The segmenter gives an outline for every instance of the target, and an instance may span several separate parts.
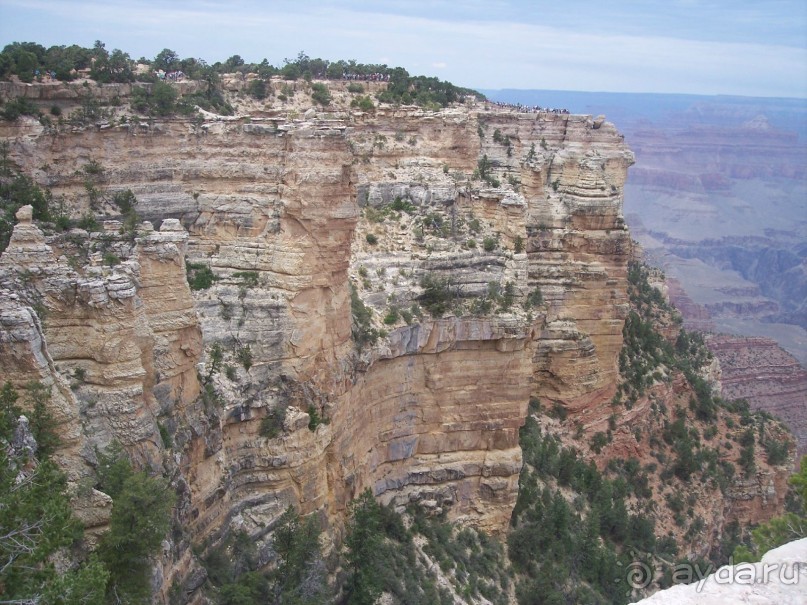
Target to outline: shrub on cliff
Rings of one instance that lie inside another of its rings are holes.
[[[50,410],[51,390],[39,381],[31,381],[26,384],[25,389],[26,408],[31,432],[38,445],[37,454],[38,458],[42,460],[49,459],[56,450],[60,442],[57,430],[57,422]]]
[[[434,563],[439,566],[441,575],[466,602],[475,602],[483,598],[494,605],[508,604],[507,593],[510,587],[510,570],[505,561],[502,545],[496,540],[474,530],[453,525],[416,506],[409,508],[406,514],[412,520],[408,529],[402,517],[390,506],[381,506],[375,500],[370,489],[366,489],[349,506],[350,516],[344,543],[345,595],[344,602],[350,605],[371,605],[383,593],[390,595],[393,602],[409,605],[453,605],[454,599],[448,589],[438,583]]]
[[[367,344],[374,344],[377,340],[380,332],[372,327],[372,311],[362,301],[354,285],[350,283],[351,297],[352,331],[353,338],[359,348]]]
[[[20,470],[26,461],[8,457],[4,452],[0,456],[0,557],[3,563],[0,573],[1,598],[8,603],[85,603],[89,605],[101,605],[109,573],[95,560],[58,575],[51,560],[58,550],[69,547],[81,538],[81,523],[73,516],[66,490],[66,478],[51,461],[41,462],[34,470],[21,474]]]
[[[777,465],[784,464],[787,460],[788,455],[790,450],[788,442],[779,442],[771,438],[767,438],[761,442],[766,453],[768,463],[772,465]]]
[[[214,282],[219,279],[208,266],[202,263],[198,263],[186,262],[187,279],[191,290],[197,291],[210,288]]]
[[[141,222],[141,218],[134,208],[137,204],[137,199],[130,189],[126,189],[115,193],[112,197],[112,201],[120,210],[122,214],[123,222],[121,230],[121,234],[128,234],[132,239],[136,234],[137,225]]]
[[[372,605],[381,594],[382,590],[379,575],[376,569],[380,562],[378,556],[382,541],[380,523],[381,511],[371,492],[368,488],[350,505],[350,516],[345,544],[347,550],[346,557],[351,575],[348,591],[348,603],[358,605]]]
[[[154,113],[161,116],[167,116],[172,114],[175,109],[175,104],[178,97],[178,93],[171,85],[161,82],[156,82],[153,87],[151,96]]]
[[[286,407],[283,405],[278,405],[268,411],[266,416],[262,419],[259,428],[259,434],[268,439],[274,439],[282,433],[286,415]]]
[[[624,569],[639,552],[655,552],[654,520],[628,510],[629,485],[623,476],[611,478],[581,456],[576,448],[563,447],[559,438],[545,433],[534,416],[529,416],[519,433],[525,463],[521,472],[519,495],[511,518],[512,529],[508,537],[509,557],[518,575],[516,593],[519,605],[531,605],[538,594],[548,602],[585,602],[626,603],[630,594]],[[600,444],[607,441],[605,434],[599,433]],[[629,556],[632,547],[637,553]]]
[[[249,371],[252,366],[253,362],[253,357],[250,345],[247,344],[238,348],[236,352],[236,355],[239,361],[246,371]]]
[[[158,81],[153,84],[150,91],[141,87],[134,87],[132,91],[131,107],[135,110],[141,113],[162,116],[169,116],[173,114],[178,110],[177,101],[179,96],[175,88],[169,84]]]
[[[246,532],[241,531],[230,534],[204,556],[203,561],[210,584],[215,590],[215,602],[220,605],[250,605],[254,603],[280,603],[296,605],[321,605],[327,601],[327,572],[322,556],[319,542],[320,530],[318,517],[313,514],[302,520],[293,507],[289,506],[274,526],[272,546],[277,556],[274,570],[267,572],[257,571],[261,561],[255,542]]]
[[[32,410],[27,413],[30,419],[27,431],[20,423],[19,396],[11,383],[7,381],[0,390],[0,562],[0,598],[6,603],[40,603],[44,605],[67,603],[80,603],[88,605],[101,605],[109,573],[100,562],[92,559],[58,574],[51,559],[78,542],[83,534],[81,524],[73,515],[67,493],[66,476],[48,459],[57,440],[46,404],[47,394],[41,384],[32,382],[26,390]],[[6,447],[17,430],[36,440],[35,452]]]
[[[487,155],[483,155],[483,157],[479,160],[473,176],[484,181],[492,187],[498,187],[502,184],[491,172],[493,166],[492,162],[488,159]]]
[[[119,191],[112,195],[112,202],[120,209],[121,213],[125,215],[133,211],[137,203],[136,197],[130,189]]]
[[[443,316],[447,312],[458,293],[447,278],[442,278],[430,273],[426,273],[421,280],[420,285],[423,289],[423,293],[419,297],[421,305],[428,310],[431,315],[438,318]]]
[[[321,532],[316,514],[302,520],[293,507],[289,506],[281,517],[274,533],[273,545],[279,560],[272,577],[275,585],[275,592],[280,594],[279,603],[298,603],[302,605],[312,605],[323,602],[326,590],[326,572],[320,549],[319,538]]]
[[[369,96],[361,96],[352,100],[350,104],[352,108],[356,108],[363,112],[370,113],[375,110],[375,106],[372,100]]]
[[[527,309],[539,306],[543,303],[543,299],[542,292],[539,286],[536,286],[528,295],[524,304],[525,309]]]
[[[254,98],[258,100],[264,100],[267,96],[267,90],[266,81],[261,78],[256,78],[250,82],[247,92]]]
[[[0,145],[0,253],[7,248],[16,220],[16,213],[23,205],[31,205],[33,210],[33,219],[39,221],[47,221],[51,219],[50,212],[51,195],[49,190],[43,190],[29,177],[18,173],[13,167],[8,155],[9,149],[8,143],[4,141]]]
[[[238,271],[233,273],[232,277],[240,281],[240,286],[248,288],[257,287],[259,283],[259,273],[256,271]]]
[[[99,467],[99,489],[112,497],[113,505],[109,531],[102,537],[99,547],[100,558],[110,574],[107,592],[108,602],[143,602],[149,598],[151,593],[150,573],[151,569],[151,558],[156,554],[169,528],[171,512],[175,497],[164,478],[149,476],[145,471],[135,472],[121,448],[113,446],[109,451],[98,453]]]
[[[733,554],[735,562],[758,561],[767,551],[792,541],[807,537],[807,456],[803,456],[800,463],[800,470],[789,478],[789,484],[794,487],[795,500],[791,510],[782,515],[762,524],[752,531],[752,539],[750,545],[740,545],[735,549]]]
[[[327,86],[321,83],[313,83],[312,86],[312,100],[321,105],[326,106],[330,104],[332,98],[328,89]]]
[[[254,603],[271,603],[278,602],[308,605],[306,601],[293,600],[293,595],[287,592],[283,594],[280,602],[272,598],[282,591],[274,586],[270,574],[256,571],[259,560],[258,550],[255,543],[245,531],[237,531],[229,535],[208,551],[202,559],[210,585],[214,586],[218,598],[214,601],[220,605],[243,605]],[[274,532],[282,532],[285,524],[284,514]]]
[[[38,109],[29,99],[22,97],[17,98],[6,102],[2,105],[2,111],[0,114],[4,120],[13,121],[22,115],[36,116],[40,114]]]

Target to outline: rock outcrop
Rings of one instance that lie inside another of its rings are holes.
[[[21,164],[31,157],[50,162],[50,186],[77,209],[83,207],[81,168],[92,159],[103,166],[103,185],[110,191],[129,188],[138,196],[138,212],[148,220],[180,219],[189,231],[188,261],[207,264],[219,280],[194,297],[206,343],[221,343],[227,352],[250,350],[251,366],[239,375],[239,386],[217,378],[226,403],[220,440],[205,443],[198,461],[189,442],[186,474],[207,477],[199,502],[208,500],[232,481],[252,483],[264,461],[238,471],[248,449],[265,447],[257,429],[265,412],[293,395],[304,415],[311,405],[333,423],[303,440],[316,443],[305,465],[306,482],[282,480],[290,491],[275,490],[278,510],[295,501],[306,512],[328,506],[337,510],[367,485],[402,502],[412,490],[430,500],[469,503],[452,509],[457,515],[490,516],[477,522],[488,529],[503,528],[515,495],[519,461],[517,435],[530,393],[546,395],[573,408],[612,390],[624,311],[624,274],[631,242],[620,217],[621,188],[631,156],[612,126],[581,116],[474,111],[462,108],[434,113],[410,109],[380,110],[374,115],[314,116],[304,121],[273,119],[197,124],[169,119],[140,134],[125,127],[85,130],[48,139],[22,127],[15,151]],[[138,288],[130,288],[125,272],[116,268],[99,289],[88,306],[54,306],[51,346],[71,370],[81,366],[89,383],[78,390],[101,402],[88,413],[97,435],[114,434],[125,443],[149,451],[157,444],[152,419],[166,413],[165,427],[180,427],[170,401],[180,410],[197,396],[199,386],[189,369],[199,350],[187,305],[156,299],[175,276],[160,271],[159,244],[146,237],[140,245]],[[515,307],[538,285],[547,303],[531,321],[521,311],[482,321],[466,317],[396,327],[355,365],[352,359],[348,280],[360,267],[407,276],[375,293],[360,287],[359,296],[380,315],[390,299],[403,308],[416,300],[424,273],[453,274],[467,299],[484,293],[489,282],[516,284]],[[397,197],[414,205],[416,216],[432,215],[481,223],[478,236],[496,239],[495,250],[468,249],[458,233],[430,235],[418,243],[414,224],[408,233],[384,233],[380,247],[371,249],[364,240],[374,224],[359,215],[361,209],[379,208]],[[94,330],[80,339],[72,331],[89,325],[106,325],[104,339],[116,358],[79,361],[103,349]],[[367,421],[380,393],[398,390],[403,369],[412,374],[402,395],[379,408],[377,423]],[[470,179],[482,155],[505,186],[480,186]],[[502,503],[502,508],[472,505],[481,492]],[[481,368],[475,384],[469,386],[463,364]],[[207,468],[213,449],[223,454],[217,469]],[[158,367],[143,366],[138,359],[153,356]],[[178,443],[196,431],[179,428]],[[147,324],[152,334],[147,339],[136,331]],[[106,318],[113,298],[116,318]],[[105,422],[119,425],[111,432],[100,426]],[[524,251],[512,254],[516,238]],[[252,443],[229,432],[251,435]],[[511,143],[502,146],[497,130]]]
[[[15,227],[10,243],[0,259],[0,286],[6,299],[5,342],[16,345],[4,348],[3,367],[8,378],[18,387],[33,379],[49,386],[63,444],[59,451],[93,462],[90,445],[104,447],[114,439],[139,451],[144,461],[160,464],[155,418],[196,399],[199,389],[194,365],[201,351],[201,335],[185,275],[183,251],[188,235],[176,221],[166,221],[161,232],[145,229],[135,241],[127,241],[115,231],[89,234],[78,230],[52,240],[49,246],[41,230],[30,222],[30,207],[23,207],[19,224]],[[89,263],[77,272],[66,259],[81,255],[70,242],[116,250],[127,257],[113,267],[100,265],[100,248],[87,259]],[[65,466],[81,474],[74,463]]]
[[[722,567],[715,571],[700,568],[680,569],[681,578],[688,576],[694,581],[690,584],[680,584],[659,592],[648,598],[638,601],[636,605],[732,605],[750,603],[758,605],[799,605],[804,603],[804,583],[807,579],[807,539],[801,539],[776,548],[766,553],[758,563],[741,563]]]

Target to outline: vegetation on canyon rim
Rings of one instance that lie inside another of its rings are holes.
[[[619,364],[621,378],[607,430],[588,436],[581,425],[572,439],[561,430],[568,411],[558,404],[546,409],[535,399],[519,436],[525,463],[521,473],[519,495],[505,542],[449,523],[441,516],[413,506],[400,515],[364,491],[351,503],[343,543],[326,553],[321,540],[322,520],[316,513],[303,518],[291,507],[272,526],[271,550],[259,552],[248,533],[225,528],[209,542],[194,545],[194,554],[207,573],[204,592],[220,605],[274,602],[311,605],[333,601],[369,605],[384,591],[397,603],[417,605],[454,603],[453,593],[468,601],[482,597],[497,605],[514,595],[520,604],[578,602],[625,603],[630,597],[624,569],[638,557],[658,570],[657,586],[671,583],[670,569],[686,546],[698,540],[705,525],[695,500],[680,494],[722,494],[736,477],[751,475],[763,449],[770,464],[787,460],[789,448],[777,440],[777,425],[771,418],[750,412],[747,404],[717,399],[700,374],[710,361],[700,337],[677,329],[677,318],[650,281],[652,269],[636,264],[629,267],[631,311],[625,324]],[[81,489],[96,487],[114,498],[110,529],[91,554],[70,511],[65,479],[48,460],[56,446],[44,387],[32,383],[24,395],[37,450],[18,450],[0,461],[3,500],[0,515],[0,546],[10,562],[0,576],[2,597],[29,599],[38,592],[42,603],[136,603],[148,600],[150,560],[169,530],[174,541],[184,540],[183,528],[169,521],[174,495],[167,478],[136,471],[119,447],[96,453],[95,474]],[[511,309],[517,297],[513,281],[489,282],[481,296],[463,296],[456,284],[436,271],[415,278],[423,293],[409,309],[391,305],[382,323],[422,321],[423,309],[436,318],[448,313],[482,315]],[[717,564],[733,552],[752,557],[803,530],[804,506],[794,496],[792,514],[749,533],[739,526],[729,527],[708,557]],[[49,194],[4,161],[2,195],[8,235],[21,199],[35,206],[35,220],[58,232],[71,226]],[[590,462],[617,439],[618,415],[650,400],[650,431],[634,430],[631,438],[650,449],[654,462],[615,458],[602,469]],[[207,350],[209,365],[200,379],[205,413],[214,418],[226,403],[212,380],[221,373],[234,383],[240,371],[224,362],[237,359],[247,373],[254,362],[249,344],[230,351],[217,342]],[[131,191],[106,191],[103,165],[90,159],[80,172],[89,208],[116,207],[131,226],[137,224],[137,201]],[[498,237],[483,232],[479,219],[468,217],[467,232],[452,233],[451,221],[435,211],[421,218],[420,230],[456,238],[474,250],[478,236],[484,253],[505,252]],[[359,347],[371,345],[384,335],[355,288],[350,289],[354,339]],[[158,81],[149,91],[134,95],[140,112],[167,116],[183,102]],[[0,440],[12,444],[21,428],[16,390],[7,382],[1,394]],[[267,411],[254,438],[259,443],[284,437],[287,407],[280,405]],[[682,377],[694,395],[683,405],[670,409],[654,395],[654,389]],[[189,287],[203,295],[221,279],[207,263],[186,264]],[[318,62],[301,55],[280,71],[285,78],[322,76]],[[229,277],[241,300],[261,282],[257,271],[239,271]],[[408,80],[387,99],[441,104],[418,91],[416,81]],[[379,221],[416,211],[412,202],[399,198],[374,212]],[[32,527],[30,547],[20,552],[14,540],[1,541],[19,527]],[[52,562],[56,553],[69,552],[78,564],[60,575]],[[220,111],[227,110],[222,97],[218,100],[214,69],[204,99]],[[478,179],[498,187],[487,155],[477,165]],[[543,305],[543,294],[537,286],[525,297],[524,310]],[[100,240],[107,265],[121,261],[111,241]],[[170,70],[178,58],[163,50],[152,65]],[[317,407],[308,407],[309,429],[315,433],[323,420]],[[510,156],[511,138],[494,130],[493,140]],[[166,450],[175,447],[171,431],[160,423],[160,438]],[[134,76],[112,67],[96,75],[112,80]],[[170,592],[171,604],[183,602],[183,586],[175,584]],[[662,514],[672,517],[674,526],[659,528],[655,519]],[[221,70],[242,69],[243,63],[234,55]],[[88,93],[84,117],[96,111]],[[232,311],[222,305],[219,317],[229,322]],[[793,483],[803,488],[807,464]],[[523,253],[524,241],[514,241],[513,253]],[[321,93],[315,102],[327,106],[328,98]],[[121,57],[113,52],[108,61],[118,64]],[[268,94],[255,85],[252,96]],[[384,242],[364,237],[369,246]]]
[[[92,48],[84,48],[77,45],[45,47],[34,42],[16,42],[6,45],[0,55],[0,79],[6,79],[13,75],[25,83],[45,78],[66,81],[75,80],[83,70],[98,83],[130,83],[141,82],[150,86],[133,88],[132,108],[142,113],[163,116],[179,113],[191,115],[197,105],[204,109],[230,115],[234,110],[225,100],[220,87],[220,75],[226,73],[255,74],[258,79],[252,81],[247,92],[256,99],[264,99],[271,92],[265,82],[274,75],[286,80],[341,79],[347,74],[357,77],[383,77],[387,85],[377,96],[378,101],[386,103],[416,104],[426,107],[444,107],[468,94],[480,96],[477,92],[432,77],[412,76],[403,68],[377,64],[364,64],[351,60],[331,61],[310,57],[301,51],[295,59],[286,59],[281,67],[271,66],[265,58],[261,63],[247,63],[238,55],[210,65],[202,59],[181,57],[171,49],[165,49],[152,59],[141,58],[136,62],[126,53],[118,49],[109,52],[102,41],[96,41]],[[185,77],[207,83],[204,91],[180,97],[174,88],[159,79],[156,73],[159,69],[165,72],[182,72]],[[22,97],[6,103],[0,111],[5,119],[12,120],[21,115],[38,115],[48,123],[55,117],[40,113],[35,106]],[[330,105],[330,93],[325,85],[315,82],[310,89],[313,101],[323,106]],[[357,106],[364,111],[372,110],[372,101],[367,97],[358,97]],[[104,111],[98,107],[87,107],[84,117],[94,117]],[[150,67],[144,74],[137,70],[137,63]],[[353,83],[351,92],[363,92],[358,83]],[[93,95],[89,88],[86,92],[89,106]]]

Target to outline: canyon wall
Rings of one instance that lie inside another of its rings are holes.
[[[62,462],[74,479],[90,474],[95,450],[117,439],[141,462],[169,475],[177,492],[179,525],[165,554],[161,590],[176,580],[189,595],[205,577],[193,571],[189,544],[211,545],[232,529],[244,529],[259,545],[263,564],[273,559],[270,536],[274,523],[289,504],[339,529],[349,500],[368,487],[383,502],[418,503],[495,534],[505,530],[516,498],[521,460],[518,436],[531,395],[594,423],[605,421],[616,389],[623,322],[628,313],[627,266],[633,247],[622,217],[623,185],[633,157],[613,125],[600,119],[554,112],[520,113],[469,100],[464,105],[438,111],[383,106],[370,113],[341,108],[265,110],[235,117],[136,119],[127,112],[94,124],[49,126],[27,117],[0,126],[12,163],[45,185],[69,215],[120,219],[112,194],[130,189],[142,222],[133,228],[111,219],[99,230],[44,234],[24,212],[0,261],[1,354],[4,375],[17,386],[36,379],[48,386],[63,419]],[[52,103],[75,104],[67,86],[26,96]],[[199,273],[209,276],[208,284],[189,286]],[[345,87],[332,83],[337,100]]]
[[[397,500],[433,492],[426,500],[454,502],[453,514],[470,516],[487,529],[503,529],[515,496],[520,459],[516,436],[532,392],[575,407],[613,385],[623,314],[625,266],[631,244],[621,220],[621,188],[632,157],[613,127],[581,116],[495,112],[463,108],[436,112],[407,109],[290,119],[192,121],[172,118],[142,127],[85,128],[51,137],[32,119],[3,129],[19,167],[40,175],[76,217],[86,211],[84,166],[93,160],[104,168],[97,186],[110,192],[132,189],[140,216],[163,226],[121,253],[122,265],[106,269],[101,258],[88,258],[78,282],[103,271],[122,293],[115,298],[44,301],[51,310],[43,332],[56,365],[65,377],[80,367],[86,382],[75,388],[76,399],[99,402],[82,411],[93,442],[104,446],[113,436],[151,460],[162,448],[154,417],[171,432],[182,473],[192,487],[191,515],[201,527],[220,526],[218,516],[257,491],[272,500],[270,518],[292,501],[306,511],[325,509],[333,516],[365,486]],[[513,282],[517,301],[508,311],[477,318],[460,309],[447,318],[425,317],[415,325],[393,324],[375,346],[357,352],[352,341],[349,281],[362,268],[380,283],[357,291],[379,321],[390,299],[402,307],[417,301],[423,274],[453,275],[466,300],[485,293],[489,282]],[[211,380],[225,404],[203,428],[185,412],[201,388],[193,366],[200,358],[199,329],[207,348],[220,342],[226,363],[238,368],[234,382],[217,373]],[[193,293],[194,315],[181,257],[162,259],[150,238],[178,233],[175,218],[188,230],[187,261],[208,266],[217,277],[212,287]],[[258,427],[267,410],[290,403],[304,416],[312,405],[328,421],[313,433],[291,427],[278,442],[260,437]],[[398,197],[414,207],[403,227],[373,222],[361,215]],[[454,220],[453,233],[416,231],[423,215]],[[520,304],[533,287],[540,286],[546,302],[529,319]],[[481,156],[487,157],[501,186],[471,180]],[[52,236],[53,257],[69,250],[72,234]],[[476,249],[466,247],[472,214],[480,243]],[[123,275],[134,262],[140,265],[135,289]],[[249,349],[250,369],[240,368],[235,353]],[[379,246],[368,246],[365,235],[373,229],[382,237]],[[494,130],[508,137],[510,149],[492,140]],[[3,258],[10,267],[17,252],[14,242]],[[495,249],[482,250],[484,237],[496,239]],[[115,350],[110,359],[98,357],[105,348]],[[483,495],[502,506],[485,506]]]
[[[694,302],[683,289],[677,279],[667,278],[669,300],[680,311],[685,329],[710,332],[706,342],[709,349],[719,361],[722,372],[722,394],[725,399],[746,399],[754,410],[766,411],[783,420],[796,438],[797,460],[807,452],[807,410],[804,404],[807,399],[807,372],[795,357],[786,351],[774,339],[759,337],[747,337],[718,333],[709,310]]]

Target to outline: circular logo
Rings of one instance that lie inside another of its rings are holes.
[[[629,586],[633,589],[642,589],[648,587],[652,581],[653,575],[651,568],[641,561],[634,561],[626,568],[626,579]]]

